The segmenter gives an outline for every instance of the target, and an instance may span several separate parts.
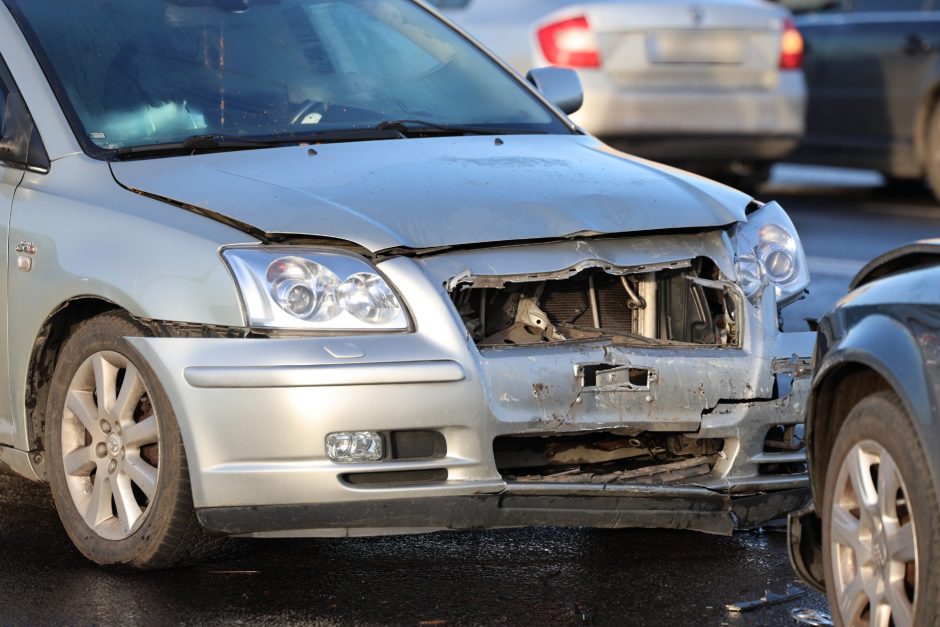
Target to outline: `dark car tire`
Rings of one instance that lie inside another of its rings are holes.
[[[935,625],[940,618],[940,570],[931,567],[940,557],[940,511],[937,488],[932,482],[926,456],[913,424],[901,401],[893,392],[881,391],[864,398],[851,410],[836,439],[828,465],[821,513],[823,525],[823,561],[831,611],[837,625],[857,625],[878,624],[872,614],[871,596],[865,593],[847,594],[859,572],[884,573],[882,581],[896,579],[895,595],[893,606],[912,610],[913,625]],[[838,529],[851,529],[853,524],[858,526],[853,542],[864,550],[868,559],[859,559],[860,552],[840,542],[834,547],[834,540],[854,536]],[[902,553],[895,553],[903,544],[900,540],[904,534],[897,530],[907,530],[914,539],[913,562]],[[876,504],[866,511],[886,513],[880,519],[882,526],[867,523],[863,507],[854,505],[863,501]],[[856,494],[867,491],[868,496],[894,493],[893,498],[859,499]],[[849,467],[861,468],[856,477],[863,483],[858,491]],[[902,625],[901,615],[893,613],[895,625]],[[892,460],[897,473],[890,472]],[[900,476],[900,482],[888,480]],[[887,537],[884,542],[874,540]]]
[[[914,193],[919,192],[923,193],[926,189],[925,182],[923,178],[898,177],[887,173],[882,173],[885,188],[890,191],[902,193]]]
[[[925,161],[924,165],[927,176],[927,181],[935,197],[940,201],[940,103],[934,107],[927,127],[926,136],[924,144],[926,149]]]
[[[769,181],[771,177],[772,164],[768,162],[743,162],[729,164],[714,174],[713,178],[722,183],[743,192],[752,194],[758,191],[760,187]]]
[[[172,406],[154,371],[125,338],[147,335],[146,330],[122,314],[106,313],[79,324],[64,344],[55,365],[48,396],[44,432],[49,479],[57,511],[69,537],[82,554],[98,564],[121,564],[143,569],[179,566],[207,556],[221,546],[223,538],[205,533],[196,520],[184,447]],[[121,405],[129,409],[116,416]],[[142,389],[141,397],[134,401],[135,394]],[[94,528],[85,518],[96,521]],[[120,402],[124,391],[127,402]],[[108,399],[99,407],[101,397]]]

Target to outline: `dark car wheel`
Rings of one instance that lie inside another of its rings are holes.
[[[45,440],[49,463],[49,479],[57,511],[70,538],[85,556],[100,564],[125,564],[140,568],[158,568],[179,565],[208,553],[220,544],[220,539],[208,536],[196,522],[183,443],[172,407],[154,372],[124,338],[144,335],[143,330],[126,316],[105,314],[80,324],[63,346],[53,373],[46,409]]]
[[[824,566],[831,609],[839,624],[888,626],[933,625],[938,618],[937,607],[940,596],[940,573],[929,565],[940,557],[940,511],[937,499],[937,487],[932,483],[925,455],[911,421],[898,397],[890,392],[879,392],[866,397],[853,408],[837,436],[827,470],[822,512]]]
[[[927,180],[936,198],[940,201],[940,106],[936,106],[933,111],[927,128],[925,164],[924,163],[927,174]]]

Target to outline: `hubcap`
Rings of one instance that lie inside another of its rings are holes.
[[[912,625],[917,591],[917,559],[915,527],[905,483],[891,455],[877,442],[866,440],[856,444],[842,462],[835,487],[830,524],[830,546],[833,568],[833,584],[841,616],[845,625],[868,625],[886,627],[890,624],[900,627]]]
[[[159,438],[158,419],[150,401],[150,395],[140,374],[127,358],[115,352],[103,351],[94,354],[81,365],[72,380],[67,393],[62,423],[62,461],[72,501],[88,526],[104,539],[119,540],[127,538],[139,528],[147,516],[159,480]]]
[[[117,458],[123,450],[123,443],[120,437],[116,435],[112,435],[107,438],[106,445],[109,453],[112,457]]]

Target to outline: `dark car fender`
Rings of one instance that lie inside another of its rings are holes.
[[[901,399],[908,414],[912,416],[919,431],[935,423],[935,404],[920,345],[911,330],[896,318],[885,314],[873,314],[867,316],[856,325],[851,327],[841,339],[835,340],[816,368],[808,408],[806,431],[807,439],[814,442],[816,431],[825,427],[819,422],[827,418],[817,416],[818,400],[836,384],[847,368],[865,367],[873,371],[886,381]],[[908,308],[912,310],[917,308],[909,305],[894,305],[892,313],[897,314]],[[811,446],[809,452],[810,464],[821,451]],[[922,437],[930,434],[921,432]]]
[[[829,413],[836,390],[845,375],[865,369],[874,373],[889,386],[901,399],[908,414],[912,416],[919,436],[928,450],[936,450],[940,440],[936,423],[935,398],[918,339],[901,320],[915,319],[918,307],[909,305],[885,306],[885,313],[868,313],[853,326],[848,320],[859,315],[850,308],[835,311],[821,323],[817,349],[817,364],[806,416],[806,433],[807,457],[810,467],[818,466],[817,472],[812,472],[814,497],[820,493],[830,450],[841,423],[840,416],[835,417],[835,425]],[[790,553],[794,568],[806,580],[819,589],[825,589],[822,562],[822,525],[814,507],[810,507],[790,515]],[[940,474],[937,463],[931,460],[931,472],[936,483]],[[861,399],[868,391],[856,391]]]

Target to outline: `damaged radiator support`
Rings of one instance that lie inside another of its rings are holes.
[[[606,338],[619,343],[641,345],[682,345],[735,346],[739,344],[738,302],[736,294],[722,278],[715,264],[706,257],[652,268],[578,267],[552,273],[504,277],[457,277],[449,286],[453,300],[470,334],[479,346],[527,345],[575,340]]]

